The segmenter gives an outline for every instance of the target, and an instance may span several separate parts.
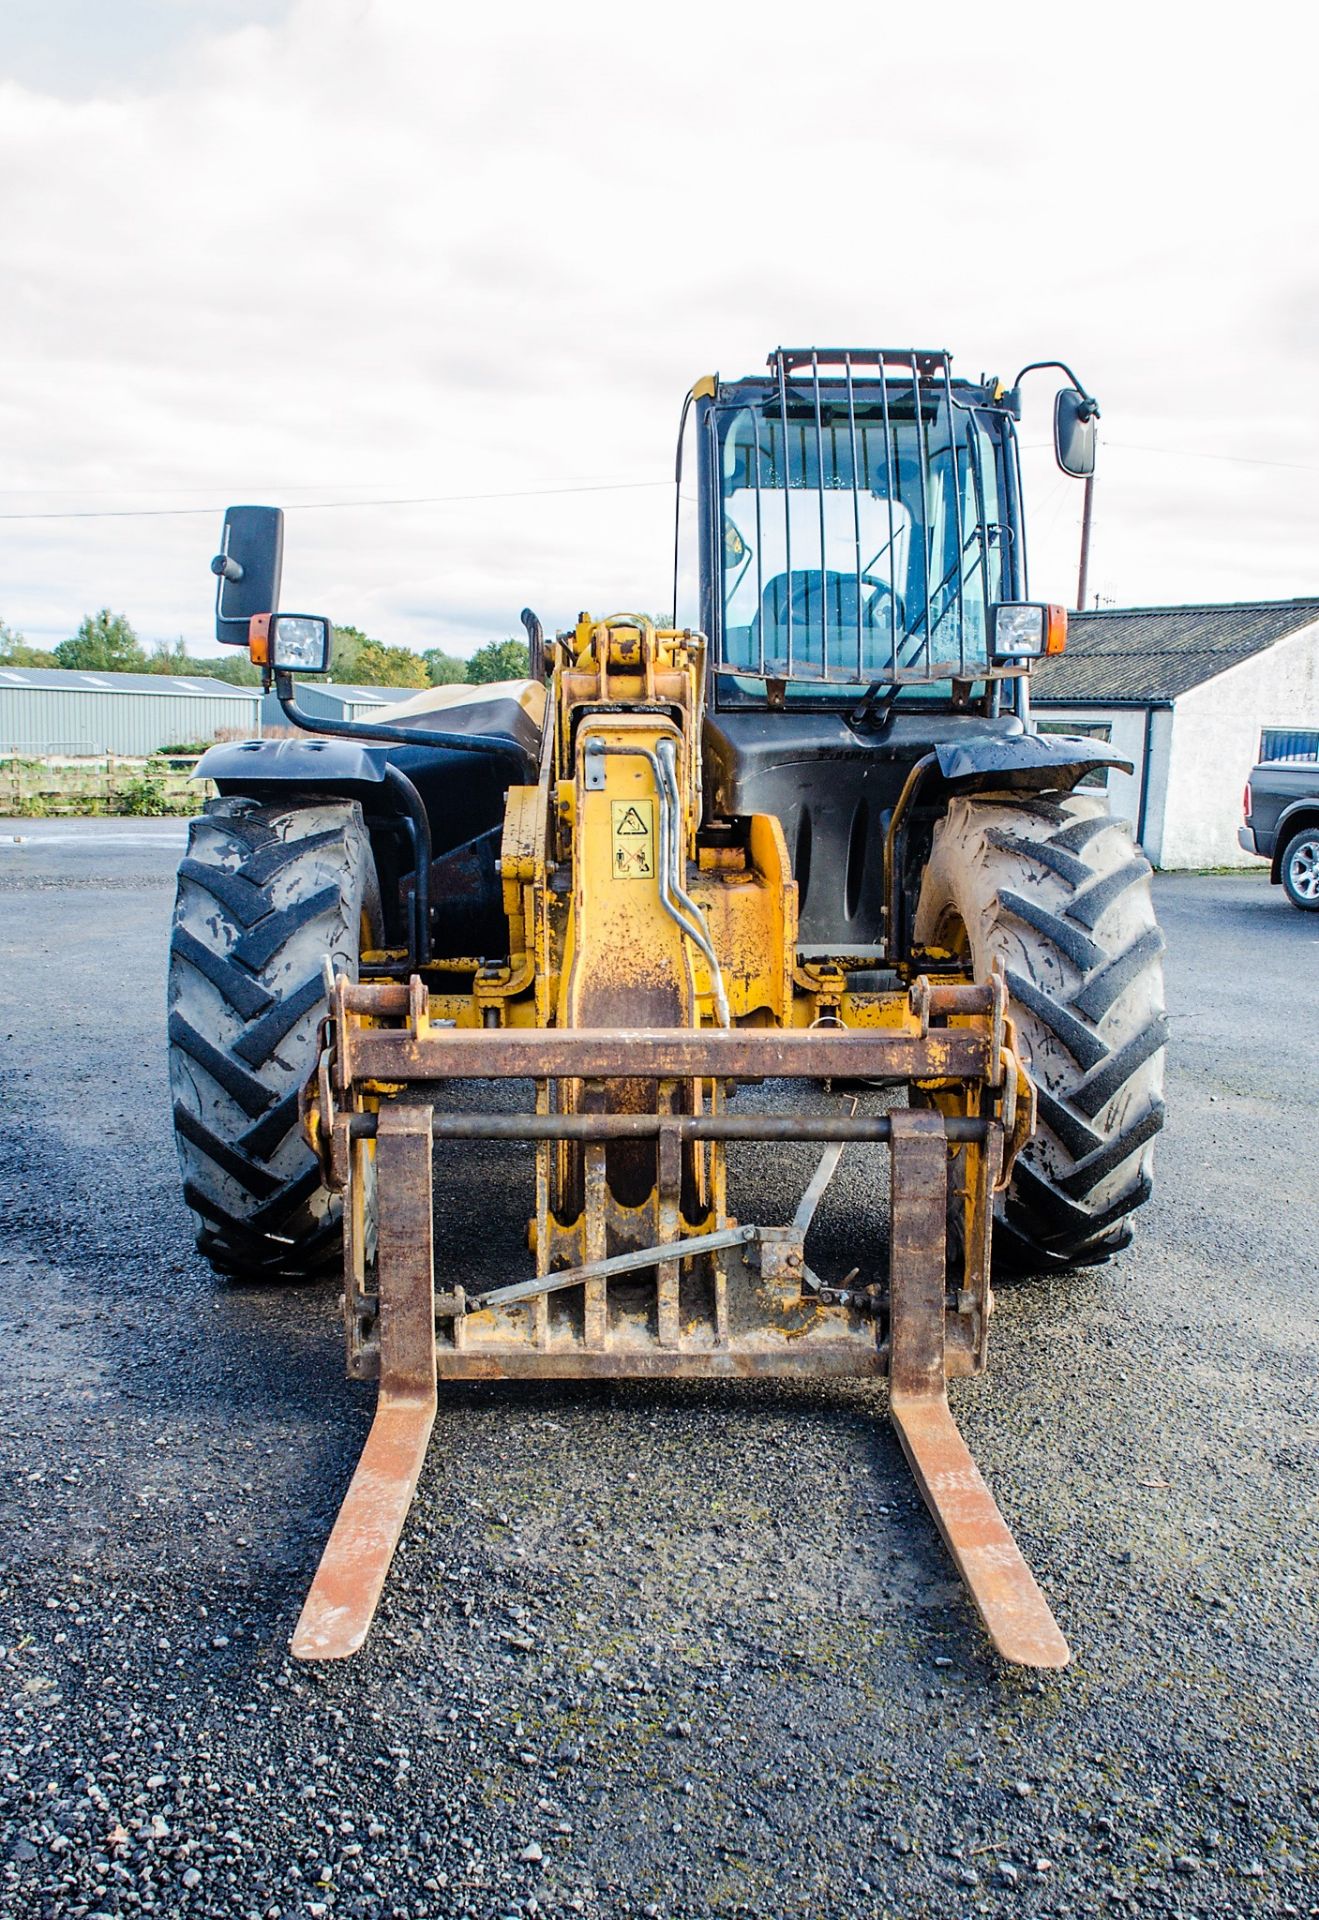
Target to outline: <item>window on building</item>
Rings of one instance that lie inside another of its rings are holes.
[[[1260,762],[1289,759],[1319,760],[1319,729],[1304,729],[1266,728],[1262,730],[1259,757]]]
[[[1039,721],[1040,733],[1090,739],[1106,744],[1111,744],[1112,727],[1107,723],[1090,723],[1084,724],[1067,721]],[[1102,790],[1106,790],[1108,786],[1110,769],[1104,766],[1089,773],[1078,783],[1080,787]]]

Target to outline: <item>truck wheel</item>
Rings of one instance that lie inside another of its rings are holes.
[[[336,1261],[341,1243],[338,1199],[328,1193],[298,1124],[298,1094],[315,1067],[318,1030],[326,1005],[323,959],[356,978],[363,931],[379,925],[379,896],[368,834],[358,804],[339,801],[268,805],[221,797],[191,823],[188,853],[179,868],[168,977],[169,1073],[184,1195],[197,1220],[197,1245],[220,1274],[254,1280],[306,1279]]]
[[[1311,825],[1300,830],[1287,842],[1280,865],[1280,874],[1287,897],[1295,907],[1303,911],[1319,911],[1319,826]]]
[[[1153,916],[1148,864],[1101,800],[1083,793],[1063,799],[954,799],[935,831],[914,925],[917,940],[970,955],[978,978],[998,959],[1005,970],[1013,1020],[1039,1095],[1039,1130],[1018,1161],[1010,1187],[997,1205],[994,1248],[997,1268],[1030,1272],[1101,1262],[1130,1242],[1129,1214],[1151,1195],[1152,1142],[1164,1123],[1162,1088],[1166,1036],[1161,955],[1164,943]]]

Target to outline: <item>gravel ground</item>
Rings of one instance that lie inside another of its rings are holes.
[[[193,1251],[169,1137],[162,1048],[165,940],[179,827],[109,822],[0,825],[0,1294],[10,1353],[0,1455],[0,1915],[396,1915],[1210,1915],[1319,1914],[1316,1418],[1319,1185],[1314,1178],[1319,920],[1297,914],[1258,876],[1159,880],[1175,1041],[1160,1186],[1135,1247],[1108,1269],[1003,1295],[990,1375],[953,1388],[957,1414],[1073,1644],[1074,1666],[1042,1680],[998,1667],[951,1572],[886,1423],[884,1389],[857,1384],[463,1389],[446,1395],[419,1495],[368,1650],[341,1669],[295,1668],[285,1643],[368,1424],[373,1391],[344,1382],[334,1289],[266,1292],[219,1287]],[[523,1271],[521,1175],[506,1152],[471,1150],[460,1177],[440,1166],[444,1241],[475,1275]],[[876,1161],[859,1153],[830,1190],[812,1256],[823,1271],[874,1259]],[[751,1163],[741,1188],[743,1217],[787,1218],[811,1154],[787,1149]]]

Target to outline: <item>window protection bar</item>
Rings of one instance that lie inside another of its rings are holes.
[[[887,382],[883,377],[884,369],[881,361],[880,380],[885,468],[885,483],[889,532],[889,570],[892,577],[896,566],[896,533],[894,509],[894,474],[893,447]],[[899,663],[899,643],[897,627],[897,598],[895,592],[890,592],[891,663],[893,682],[896,686]]]
[[[778,367],[778,380],[783,443],[783,493],[784,497],[787,622],[786,679],[793,680],[793,582],[791,528],[791,461],[787,404],[787,378],[786,363],[780,353]],[[763,634],[763,602],[756,614]]]
[[[915,528],[899,528],[894,495],[900,477],[889,381],[910,386],[918,474],[923,610],[903,635],[899,630],[896,578],[889,588],[890,681],[928,683],[934,679],[934,624],[954,610],[946,601],[946,588],[953,587],[958,628],[955,675],[963,680],[986,671],[987,662],[968,663],[967,602],[964,477],[969,475],[978,507],[984,498],[976,446],[958,447],[956,413],[972,410],[953,393],[950,359],[946,352],[904,349],[780,348],[769,358],[776,391],[768,407],[748,406],[752,443],[747,464],[755,498],[755,645],[745,665],[722,657],[715,667],[769,679],[868,684],[878,678],[874,663],[866,663],[865,576],[860,489],[870,483],[874,430],[858,418],[857,383],[875,381],[883,436],[883,470],[888,526],[889,571],[894,573],[900,531],[913,538]],[[848,665],[841,592],[846,570],[830,574],[830,523],[825,488],[842,489],[840,434],[831,398],[827,451],[821,371],[837,366],[846,403],[852,491],[855,663]],[[796,605],[791,494],[795,483],[804,492],[812,480],[808,451],[809,419],[813,419],[820,554],[820,661],[811,661],[814,613],[809,576],[802,576],[803,607]],[[783,608],[769,609],[770,624],[777,629],[773,658],[766,646],[765,568],[762,490],[766,479],[783,489]],[[938,455],[946,459],[952,498],[947,507],[955,562],[936,587],[930,463]],[[978,524],[971,537],[979,542],[981,597],[988,593],[984,527]],[[843,654],[830,660],[828,629],[831,607],[835,609]],[[716,534],[720,581],[726,582],[728,562],[722,520]],[[762,442],[762,421],[775,415],[775,427]],[[947,435],[947,446],[934,446],[941,425]],[[799,676],[798,657],[804,644],[807,653]],[[1006,460],[1016,458],[1015,435]],[[799,473],[792,472],[795,440]]]
[[[759,417],[752,411],[752,437],[755,460],[756,588],[756,612],[754,624],[758,643],[758,670],[761,677],[765,678],[765,641],[763,612],[764,596],[761,483],[762,474]]]
[[[858,668],[863,654],[861,593],[862,557],[860,523],[860,472],[858,458],[857,429],[851,352],[844,359],[848,410],[854,529],[855,567],[857,585],[856,606],[856,637]],[[896,616],[895,602],[890,594],[890,606],[894,620]],[[893,512],[890,498],[890,520]],[[817,361],[817,391],[818,387],[818,365]],[[858,672],[858,681],[863,676]]]
[[[945,362],[944,373],[944,390],[946,406],[946,419],[956,512],[956,535],[958,546],[956,574],[960,678],[966,678],[966,634],[963,560],[966,545],[962,535],[962,515],[963,499],[960,464],[957,453],[957,438],[953,411],[950,367]]]
[[[913,351],[911,358],[911,378],[917,447],[917,464],[920,478],[924,597],[925,602],[924,667],[928,676],[931,667],[932,609],[930,576],[932,559],[930,532],[928,474],[929,444],[923,417],[917,356]]]

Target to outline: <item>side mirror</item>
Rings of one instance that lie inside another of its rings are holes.
[[[216,609],[216,638],[226,644],[247,645],[249,624],[253,615],[274,613],[278,605],[282,567],[283,513],[279,508],[260,506],[233,506],[226,512],[220,552],[211,563],[212,572],[217,576]]]
[[[1095,423],[1100,414],[1097,403],[1078,388],[1062,388],[1056,395],[1054,415],[1054,438],[1057,463],[1063,472],[1074,477],[1088,479],[1094,474],[1096,439]]]

